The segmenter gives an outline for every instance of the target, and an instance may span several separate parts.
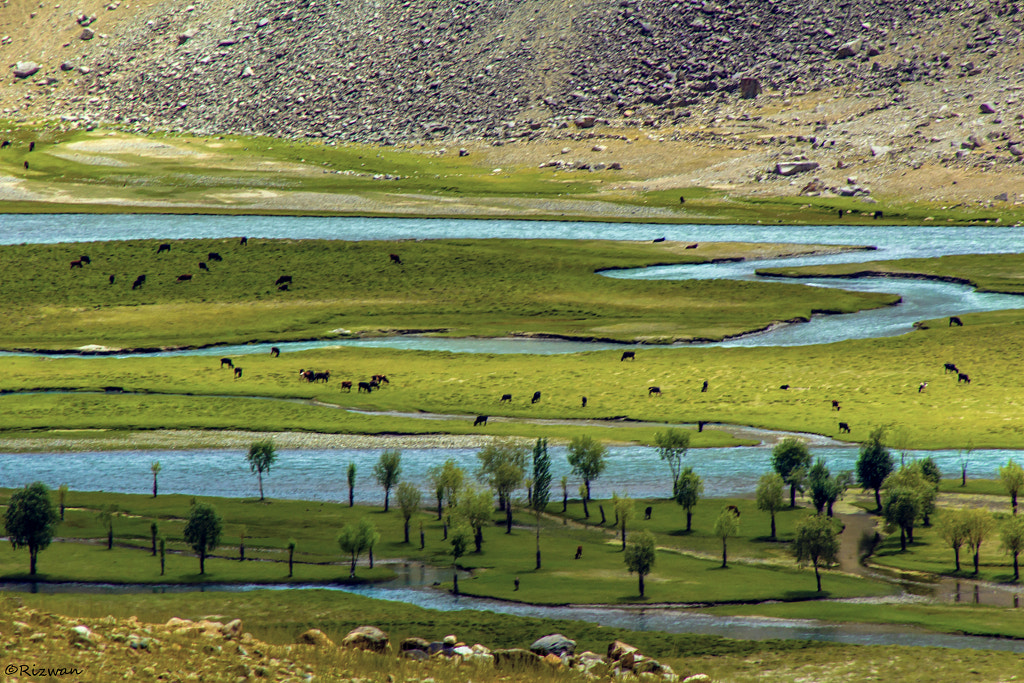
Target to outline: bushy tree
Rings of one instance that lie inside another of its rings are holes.
[[[860,446],[860,452],[856,467],[858,481],[864,490],[873,489],[875,493],[876,511],[882,511],[882,505],[880,492],[885,479],[892,473],[894,466],[892,457],[884,442],[885,436],[885,427],[878,426],[870,433],[868,441]]]
[[[456,524],[461,521],[465,522],[474,532],[473,538],[475,546],[475,552],[482,552],[483,535],[482,531],[485,525],[491,522],[493,514],[493,501],[491,493],[487,490],[467,487],[460,496],[456,505],[452,510]]]
[[[1010,496],[1013,515],[1017,515],[1018,509],[1018,495],[1024,488],[1024,468],[1011,458],[1005,466],[1000,467],[999,473],[1000,479]]]
[[[905,551],[908,541],[913,543],[913,532],[915,521],[921,513],[921,499],[919,491],[910,487],[897,485],[886,489],[886,496],[883,509],[883,515],[886,522],[887,529],[900,529],[901,551]]]
[[[396,494],[404,521],[404,542],[409,544],[409,527],[411,518],[419,510],[421,499],[421,493],[417,487],[407,482],[399,483]]]
[[[699,476],[695,473],[691,467],[687,467],[681,472],[675,488],[676,492],[674,498],[677,503],[683,507],[686,512],[686,531],[691,531],[692,510],[696,505],[704,489],[703,482]]]
[[[811,465],[812,457],[807,445],[795,437],[785,437],[772,450],[772,462],[773,468],[783,479],[786,484],[790,486],[790,507],[795,507],[796,491],[802,489],[803,482]]]
[[[727,539],[737,533],[739,529],[739,517],[738,513],[729,507],[724,507],[716,520],[713,528],[713,532],[722,542],[722,568],[727,568]]]
[[[1018,581],[1020,577],[1019,566],[1019,554],[1024,551],[1024,516],[1013,516],[1004,522],[1001,529],[1001,536],[1002,546],[1005,551],[1012,556],[1014,576],[1013,580]]]
[[[775,514],[783,508],[784,484],[783,478],[776,472],[764,474],[759,480],[756,491],[756,504],[758,509],[769,513],[771,518],[771,539],[776,539],[776,523]]]
[[[277,461],[277,454],[275,446],[271,439],[265,439],[254,442],[250,447],[247,456],[247,461],[250,466],[251,472],[257,474],[258,478],[260,495],[260,500],[264,501],[264,495],[262,479],[264,473],[270,473],[272,465]]]
[[[390,492],[398,483],[401,475],[401,452],[395,449],[386,449],[382,453],[378,462],[373,469],[374,476],[379,485],[383,487],[385,491],[385,497],[384,512],[388,512]]]
[[[660,459],[670,467],[674,494],[681,470],[681,460],[686,455],[690,442],[690,434],[686,431],[675,429],[668,429],[666,432],[655,432],[655,443]]]
[[[59,517],[50,498],[48,486],[41,482],[34,482],[11,494],[4,517],[4,529],[15,551],[23,547],[28,548],[30,557],[30,575],[36,575],[38,554],[49,546],[59,524]]]
[[[967,535],[967,544],[973,554],[974,575],[979,573],[979,565],[980,547],[985,539],[995,527],[995,522],[990,512],[984,508],[974,508],[966,511]]]
[[[968,541],[968,516],[966,510],[957,508],[943,509],[939,522],[939,532],[944,541],[954,550],[955,560],[955,572],[961,572],[960,557],[960,549]]]
[[[538,438],[533,451],[533,463],[532,494],[529,499],[535,513],[536,521],[536,570],[541,569],[541,549],[540,545],[541,523],[541,514],[546,510],[550,497],[551,492],[550,488],[551,484],[550,461],[547,451],[547,438]]]
[[[497,493],[499,510],[506,511],[506,533],[511,533],[512,521],[512,492],[522,484],[525,475],[529,451],[523,443],[514,439],[494,440],[478,452],[477,456],[481,463],[479,477],[488,483]]]
[[[828,567],[838,562],[838,556],[840,547],[838,522],[834,519],[819,515],[808,515],[797,524],[795,540],[792,547],[792,551],[798,563],[803,564],[811,563],[814,568],[817,585],[817,592],[822,592],[819,566]]]
[[[582,478],[586,489],[586,500],[591,499],[591,482],[600,476],[606,467],[607,448],[597,440],[585,435],[581,435],[572,438],[568,447],[568,461],[574,474]]]
[[[656,560],[656,548],[654,535],[649,530],[644,530],[632,535],[631,539],[624,552],[624,560],[630,573],[637,573],[639,581],[639,590],[640,598],[644,597],[645,592],[644,577],[651,572]]]
[[[459,467],[454,459],[448,457],[442,465],[433,467],[429,470],[428,477],[437,499],[437,510],[438,520],[442,519],[442,507],[446,501],[449,508],[455,505],[459,492],[465,483],[465,471]]]
[[[223,529],[223,521],[212,505],[204,503],[196,503],[191,508],[183,534],[184,539],[194,551],[198,553],[200,562],[200,574],[205,574],[205,561],[207,554],[213,551],[218,547]]]
[[[363,518],[356,524],[346,524],[339,533],[337,539],[340,550],[350,555],[350,579],[355,578],[355,572],[359,556],[365,551],[370,551],[379,539],[379,535],[370,520]]]

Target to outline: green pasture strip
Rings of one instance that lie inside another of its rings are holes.
[[[970,466],[968,457],[968,477],[966,486],[962,485],[962,480],[958,475],[952,478],[942,479],[939,490],[942,493],[974,495],[996,496],[1008,500],[1008,494],[1002,482],[996,479],[970,479]],[[955,472],[948,472],[947,476],[958,474]]]
[[[971,605],[889,604],[882,603],[864,604],[833,602],[819,603],[786,603],[747,605],[722,605],[706,608],[706,613],[724,616],[761,616],[785,619],[814,619],[826,621],[909,625],[936,632],[1024,639],[1024,610]]]
[[[420,431],[498,433],[508,428],[496,419],[474,429],[469,415],[538,419],[592,419],[621,417],[659,423],[717,422],[823,434],[851,441],[863,441],[875,426],[887,425],[893,438],[903,434],[908,448],[1020,448],[1024,443],[1024,424],[1019,419],[1024,392],[1011,369],[1024,359],[1023,311],[1010,316],[989,316],[963,327],[939,326],[891,338],[789,348],[711,348],[639,349],[634,361],[620,361],[621,352],[607,351],[548,356],[469,354],[381,349],[334,348],[282,354],[235,357],[245,374],[238,380],[213,357],[102,359],[46,359],[8,356],[0,359],[0,390],[121,387],[134,391],[314,399],[354,409],[467,415],[467,421],[435,421]],[[80,427],[119,427],[146,421],[151,426],[196,425],[197,420],[185,408],[128,414],[117,423],[103,406],[116,406],[128,397],[95,396],[96,407],[81,410]],[[300,425],[274,417],[288,410],[270,402],[248,402],[264,414],[258,422],[235,419],[226,412],[216,426],[248,429],[273,428],[296,429]],[[340,380],[359,381],[380,373],[388,374],[391,383],[370,394],[342,391]],[[312,384],[299,380],[299,369],[331,370],[331,382]],[[972,382],[965,385],[943,370],[943,362],[953,362],[971,374]],[[37,412],[37,426],[65,427],[47,420],[49,408]],[[13,416],[23,397],[5,396]],[[342,411],[328,414],[344,432]],[[851,434],[838,434],[838,421],[851,425]],[[649,386],[659,386],[661,396],[649,396]],[[510,404],[498,402],[506,392],[514,396]],[[842,412],[832,410],[831,400],[840,400]],[[528,399],[541,390],[542,399],[535,404]],[[917,390],[922,381],[930,382],[924,393]],[[709,382],[708,392],[700,392],[704,379]],[[587,408],[581,408],[581,396],[588,396]]]
[[[793,268],[768,268],[758,271],[764,274],[785,275],[791,277],[847,277],[853,275],[871,275],[901,277],[922,277],[959,282],[972,285],[979,291],[1024,294],[1024,254],[964,254],[938,257],[865,262],[853,264],[839,264]]]
[[[941,683],[956,680],[1000,681],[1016,674],[1021,655],[1010,652],[893,646],[860,646],[796,640],[743,641],[714,636],[627,630],[579,621],[520,617],[483,611],[436,611],[396,602],[376,600],[335,591],[254,591],[243,594],[205,593],[110,595],[70,594],[11,594],[1,599],[3,608],[23,605],[48,613],[59,613],[86,619],[113,616],[123,619],[134,616],[144,623],[164,623],[172,617],[189,618],[242,619],[245,630],[262,640],[280,644],[292,643],[308,628],[320,629],[336,642],[357,626],[373,624],[388,632],[394,649],[403,638],[413,636],[436,641],[451,633],[468,644],[479,642],[493,648],[528,647],[535,639],[550,633],[561,633],[577,642],[577,652],[588,650],[604,654],[612,640],[620,639],[637,647],[645,654],[670,664],[681,677],[702,672],[723,683],[757,680],[769,683],[807,679],[824,682],[862,680],[874,671],[884,671],[886,679]],[[430,675],[443,683],[465,679],[449,678],[445,670],[430,670]],[[518,672],[515,680],[554,680],[543,675]],[[473,681],[505,680],[482,672],[474,672]],[[366,660],[359,672],[366,676],[374,663]],[[418,669],[404,672],[406,677],[422,675]]]
[[[893,295],[855,293],[771,282],[618,280],[595,271],[673,263],[700,263],[719,258],[758,258],[815,251],[815,247],[719,243],[688,251],[679,243],[548,240],[335,241],[317,240],[252,240],[243,248],[236,239],[169,240],[170,250],[157,254],[161,240],[0,246],[0,287],[7,295],[0,309],[7,317],[0,343],[8,348],[68,349],[93,344],[132,348],[387,334],[405,330],[483,337],[548,334],[575,338],[664,343],[692,339],[716,339],[760,329],[778,320],[807,319],[813,312],[850,312],[895,303]],[[280,276],[292,277],[286,292],[277,287]],[[145,284],[132,289],[139,275],[146,275]],[[71,267],[84,255],[91,263]],[[221,262],[209,259],[211,251],[221,255]],[[389,260],[394,252],[403,264]]]

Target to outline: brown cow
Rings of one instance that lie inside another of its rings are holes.
[[[350,393],[353,384],[352,381],[342,381],[341,386],[341,388],[345,390]]]
[[[279,347],[272,347],[270,351],[270,355],[273,357],[279,357],[280,353],[280,351]]]
[[[249,239],[245,236],[244,236],[240,238],[239,244],[242,246],[247,246],[248,240]]]
[[[402,261],[399,255],[394,253],[389,254],[390,262],[394,264],[402,265]]]
[[[183,275],[179,275],[176,281],[178,283],[189,281],[193,278],[192,274],[181,274]]]
[[[233,372],[234,370],[234,379],[237,379],[242,377],[243,371],[241,367],[234,367]]]
[[[77,260],[72,260],[70,263],[70,268],[73,269],[77,267],[78,268],[83,268],[84,266],[83,262],[79,259]]]

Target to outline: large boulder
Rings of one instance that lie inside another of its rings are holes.
[[[776,164],[774,171],[777,174],[783,176],[791,176],[799,173],[811,171],[816,169],[820,166],[817,162],[802,160],[804,161],[798,161],[780,162]]]
[[[854,56],[859,53],[863,45],[863,41],[859,38],[845,43],[838,48],[836,52],[836,58],[846,58]]]
[[[31,61],[18,61],[13,68],[13,73],[16,78],[28,78],[38,72],[41,67],[39,64]]]
[[[381,653],[386,652],[389,647],[389,638],[387,633],[373,626],[361,626],[349,632],[342,641],[341,646],[346,648],[366,650]]]
[[[533,668],[540,667],[544,660],[539,656],[527,650],[519,648],[511,649],[498,649],[493,651],[494,663],[496,668],[505,669],[514,669]]]
[[[334,647],[335,644],[328,636],[318,629],[309,629],[300,635],[297,639],[297,643],[312,645],[318,647]]]
[[[401,652],[405,652],[415,650],[426,652],[430,651],[430,642],[422,638],[416,637],[406,637],[401,643],[399,648]]]
[[[543,657],[550,654],[560,657],[564,655],[573,655],[575,651],[576,642],[568,638],[561,634],[555,633],[541,638],[535,641],[530,647],[530,651]]]
[[[616,640],[608,646],[608,659],[615,661],[622,659],[626,654],[639,652],[637,648],[622,641]]]

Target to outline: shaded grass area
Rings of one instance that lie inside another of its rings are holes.
[[[763,328],[774,321],[807,318],[815,311],[847,312],[894,303],[894,295],[857,293],[777,283],[698,281],[680,282],[623,280],[604,277],[595,271],[669,263],[697,263],[720,258],[744,258],[813,251],[812,247],[711,244],[694,251],[676,243],[551,240],[452,240],[400,242],[299,240],[253,240],[243,248],[236,239],[169,241],[170,249],[158,254],[160,241],[100,242],[85,244],[0,246],[0,287],[8,294],[0,307],[10,317],[0,339],[6,348],[70,348],[90,344],[124,347],[191,346],[257,340],[289,340],[413,330],[463,336],[557,335],[576,338],[661,342],[699,338],[715,339]],[[282,275],[291,278],[286,292],[277,287]],[[84,255],[91,261],[79,268],[69,265]],[[139,275],[146,275],[145,284],[132,288]],[[221,262],[209,259],[210,252],[221,255]],[[389,259],[396,251],[401,264]]]

